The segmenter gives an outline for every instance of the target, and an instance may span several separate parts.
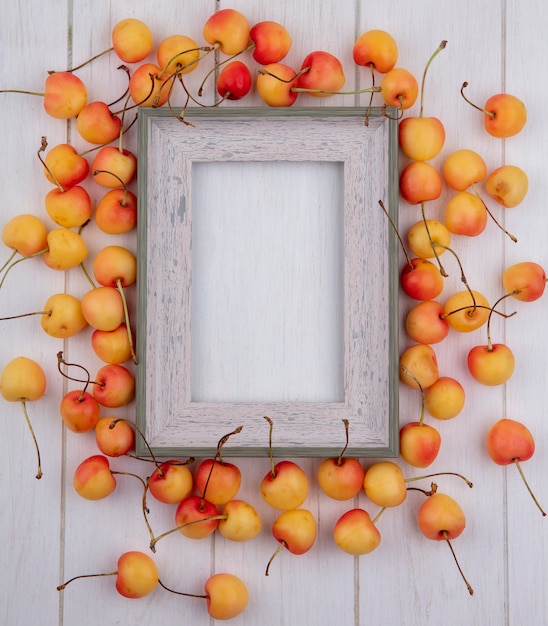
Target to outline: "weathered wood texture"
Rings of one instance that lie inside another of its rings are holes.
[[[518,313],[505,321],[496,315],[491,330],[494,340],[506,340],[516,355],[516,371],[505,387],[481,388],[467,372],[465,361],[469,348],[486,340],[485,330],[449,338],[436,348],[441,373],[461,379],[467,394],[465,410],[456,419],[435,424],[442,434],[442,450],[431,471],[459,471],[475,483],[470,490],[458,478],[438,477],[439,488],[459,500],[467,516],[467,529],[453,544],[476,595],[469,597],[446,545],[424,539],[415,525],[422,494],[411,491],[404,505],[385,512],[379,522],[383,542],[374,553],[356,560],[336,549],[331,538],[333,522],[349,508],[362,505],[374,515],[377,510],[362,493],[353,503],[331,502],[319,492],[315,475],[319,459],[301,460],[312,485],[305,505],[319,518],[319,537],[313,549],[302,557],[281,553],[265,578],[264,566],[277,544],[268,530],[277,513],[262,503],[257,486],[269,467],[266,459],[238,459],[243,475],[241,497],[255,504],[263,518],[264,530],[252,544],[235,545],[218,537],[197,542],[173,535],[159,542],[156,557],[162,580],[172,588],[201,594],[204,580],[214,571],[231,571],[241,577],[251,589],[248,610],[232,622],[239,625],[352,624],[428,625],[497,624],[542,626],[548,614],[547,584],[548,528],[526,492],[514,467],[502,468],[489,461],[483,441],[492,422],[506,416],[525,422],[536,437],[537,453],[523,468],[541,503],[548,507],[546,476],[548,441],[545,408],[548,400],[546,300],[533,303],[506,302],[506,311]],[[545,198],[548,194],[546,144],[545,82],[547,12],[542,0],[498,0],[490,3],[437,1],[366,3],[359,0],[290,2],[236,0],[229,5],[244,12],[252,23],[269,18],[284,23],[294,38],[287,63],[297,68],[305,54],[314,49],[330,50],[344,62],[347,89],[369,85],[370,72],[352,65],[353,40],[362,32],[377,27],[391,32],[400,46],[400,64],[420,76],[427,59],[443,38],[449,43],[430,68],[425,92],[425,114],[439,116],[448,134],[443,152],[433,161],[438,167],[454,149],[469,148],[481,153],[490,171],[505,162],[519,165],[529,174],[530,190],[521,206],[505,211],[488,200],[492,212],[519,240],[514,244],[491,223],[478,239],[453,238],[470,284],[493,302],[502,295],[501,271],[518,260],[533,260],[547,267]],[[114,571],[119,554],[129,549],[147,550],[149,539],[141,514],[141,485],[129,476],[118,476],[118,489],[104,501],[88,502],[75,495],[71,477],[78,462],[97,451],[92,434],[79,435],[63,430],[57,411],[61,395],[76,385],[61,378],[56,369],[57,351],[95,371],[102,365],[89,349],[90,330],[66,342],[47,337],[35,318],[2,322],[0,366],[19,354],[39,360],[48,375],[46,398],[28,406],[41,447],[44,477],[36,482],[34,449],[19,405],[2,402],[0,450],[0,533],[4,540],[0,558],[0,623],[23,626],[39,621],[47,625],[210,623],[202,601],[179,597],[160,590],[141,600],[129,601],[116,594],[112,578],[77,581],[59,595],[55,586],[76,574]],[[157,40],[179,31],[201,42],[203,21],[226,2],[75,0],[28,1],[4,8],[0,25],[0,87],[41,90],[47,70],[65,69],[109,47],[112,26],[123,17],[136,16],[149,23]],[[22,212],[44,215],[43,196],[50,189],[35,154],[44,135],[51,146],[68,141],[85,150],[73,126],[46,117],[39,97],[0,93],[2,120],[2,223]],[[2,316],[40,309],[50,294],[67,291],[80,296],[90,287],[81,272],[58,273],[47,269],[39,258],[16,265],[0,291]],[[484,134],[481,115],[463,101],[458,91],[466,79],[470,98],[481,104],[492,94],[505,90],[520,96],[528,106],[528,124],[520,135],[502,142]],[[114,99],[124,92],[126,78],[112,55],[106,55],[78,72],[89,87],[89,100]],[[412,390],[400,389],[400,422],[418,419],[421,399]],[[173,509],[150,501],[150,521],[157,534],[173,526]],[[313,101],[309,96],[298,100],[304,106],[366,105],[368,94]],[[447,252],[442,259],[450,276],[440,300],[462,286],[457,262]],[[112,241],[91,223],[84,232],[91,256]],[[151,470],[133,459],[113,459],[112,467],[146,476]],[[420,218],[420,208],[400,202],[401,231]],[[445,189],[440,200],[426,208],[429,216],[440,217],[451,192]],[[115,243],[135,249],[134,233],[117,238]],[[402,297],[399,314],[401,321],[413,303]],[[136,149],[136,132],[129,131],[125,147]],[[135,409],[130,405],[111,414],[132,417]],[[259,106],[256,95],[234,106]],[[419,471],[401,462],[406,476],[419,476]],[[188,78],[191,89],[201,82],[197,74]],[[135,308],[134,292],[128,290],[130,307]],[[91,192],[96,200],[102,193],[95,185]],[[410,343],[402,333],[401,348]]]

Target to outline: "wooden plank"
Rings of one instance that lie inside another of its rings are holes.
[[[503,210],[506,226],[519,236],[518,244],[505,244],[505,268],[522,261],[532,261],[546,268],[548,263],[545,241],[544,213],[543,209],[547,186],[544,174],[547,162],[544,146],[544,114],[532,77],[541,72],[546,46],[543,36],[548,20],[541,2],[531,0],[526,7],[512,0],[507,3],[506,28],[506,70],[502,89],[522,99],[528,110],[528,121],[521,133],[504,141],[504,163],[517,165],[525,171],[529,179],[529,190],[523,202],[515,208]],[[506,307],[508,311],[517,311],[516,316],[508,321],[505,340],[516,356],[515,373],[506,386],[506,410],[504,416],[524,423],[532,433],[536,444],[535,454],[530,461],[522,463],[522,468],[529,483],[544,510],[548,510],[548,493],[544,460],[548,445],[548,429],[545,418],[546,388],[545,346],[548,340],[548,332],[543,319],[546,309],[546,294],[542,299],[529,303],[510,300]],[[541,555],[546,553],[546,518],[542,516],[529,496],[515,467],[499,468],[507,483],[506,503],[508,520],[508,591],[509,623],[518,624],[524,615],[539,616],[548,614],[548,602],[544,590],[548,584],[545,560]]]

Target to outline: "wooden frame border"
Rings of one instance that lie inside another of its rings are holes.
[[[194,126],[188,126],[167,109],[141,109],[139,113],[139,169],[138,273],[136,397],[137,422],[156,456],[213,456],[219,439],[239,425],[245,428],[224,447],[225,456],[262,456],[268,454],[268,426],[262,416],[268,415],[274,421],[273,450],[274,456],[323,457],[338,454],[344,442],[343,417],[350,421],[350,445],[347,454],[363,457],[397,456],[398,452],[398,243],[394,231],[377,203],[382,200],[396,224],[398,203],[397,144],[397,124],[394,112],[373,108],[366,126],[364,108],[283,108],[188,108],[184,118]],[[192,161],[243,161],[247,160],[277,161],[308,160],[344,162],[344,402],[334,403],[195,403],[190,399],[190,305],[191,289]],[[148,455],[148,450],[138,438],[137,455]]]

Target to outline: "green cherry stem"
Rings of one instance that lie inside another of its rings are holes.
[[[424,70],[421,83],[421,87],[420,110],[419,117],[423,117],[424,101],[424,88],[426,75],[429,67],[432,62],[437,55],[446,47],[447,41],[443,40],[435,51],[430,58],[427,63]]]
[[[125,295],[123,288],[121,279],[117,277],[116,282],[117,288],[122,298],[123,307],[126,326],[131,356],[134,363],[137,364],[138,362],[136,354],[134,348],[129,316],[129,312]]]

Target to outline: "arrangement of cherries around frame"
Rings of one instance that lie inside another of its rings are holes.
[[[528,192],[527,174],[516,165],[502,165],[488,174],[483,157],[468,148],[455,151],[445,159],[441,174],[430,162],[444,147],[445,131],[441,120],[423,115],[425,77],[430,64],[447,43],[443,40],[425,66],[421,87],[412,73],[397,65],[398,45],[385,30],[367,30],[356,40],[352,51],[355,63],[371,72],[371,86],[354,93],[341,91],[346,81],[341,63],[332,53],[319,50],[307,54],[298,70],[282,63],[293,42],[283,25],[267,20],[252,26],[241,12],[227,8],[212,15],[203,26],[204,46],[179,33],[165,38],[154,48],[152,32],[144,22],[130,17],[114,25],[111,47],[73,70],[48,72],[42,96],[46,113],[55,118],[74,121],[79,136],[93,146],[83,154],[67,143],[49,148],[44,136],[36,152],[51,187],[44,200],[46,213],[56,226],[50,230],[39,216],[21,213],[3,226],[2,241],[12,252],[0,270],[0,289],[10,270],[23,260],[39,257],[53,270],[68,271],[80,266],[91,286],[81,298],[64,292],[50,296],[41,311],[1,318],[5,320],[37,314],[45,333],[64,340],[90,326],[92,350],[104,364],[93,378],[83,365],[65,362],[62,351],[57,354],[57,371],[81,386],[63,396],[59,413],[66,427],[75,433],[94,432],[98,451],[75,468],[73,483],[77,494],[92,501],[106,497],[117,487],[116,475],[133,475],[143,485],[143,513],[153,554],[160,539],[176,532],[196,540],[217,532],[230,541],[249,541],[260,533],[263,522],[253,505],[237,498],[242,476],[238,467],[221,459],[222,446],[242,428],[221,436],[215,457],[202,460],[194,471],[189,468],[195,459],[159,461],[151,454],[154,470],[148,477],[111,469],[109,459],[131,454],[136,436],[145,438],[131,420],[102,415],[102,411],[125,406],[134,399],[135,381],[128,363],[136,361],[132,325],[124,291],[136,283],[136,255],[121,245],[107,245],[94,257],[91,277],[86,268],[85,226],[93,219],[102,232],[114,236],[133,231],[137,222],[137,198],[128,187],[136,175],[137,157],[123,146],[123,138],[134,122],[127,123],[125,114],[142,106],[170,106],[182,95],[181,122],[187,105],[213,106],[245,97],[253,87],[266,106],[292,106],[300,95],[324,98],[334,94],[359,93],[380,94],[385,104],[399,111],[399,146],[410,161],[400,174],[400,194],[407,203],[421,206],[422,218],[408,230],[406,241],[398,234],[407,261],[400,274],[401,290],[418,303],[406,314],[405,331],[414,343],[400,354],[400,381],[421,392],[421,419],[400,427],[400,455],[411,467],[426,468],[436,459],[442,442],[438,430],[424,421],[425,413],[438,420],[454,419],[464,407],[465,391],[457,379],[440,375],[434,347],[452,331],[470,332],[487,325],[487,342],[470,350],[467,361],[470,374],[482,385],[506,384],[514,371],[514,357],[508,345],[491,342],[490,324],[493,314],[509,318],[497,308],[505,298],[531,302],[543,296],[546,280],[544,269],[533,260],[515,264],[502,272],[502,296],[492,306],[481,293],[470,288],[460,261],[450,246],[451,234],[472,237],[482,234],[490,218],[511,238],[488,208],[477,187],[480,182],[491,199],[506,209],[517,206]],[[426,497],[418,512],[418,527],[427,538],[446,541],[456,559],[451,542],[465,529],[465,516],[459,504],[431,482],[429,490],[407,485],[439,474],[405,478],[399,464],[381,460],[366,467],[357,459],[344,456],[352,427],[343,419],[346,444],[338,457],[322,460],[317,473],[318,486],[330,498],[347,502],[363,491],[380,510],[373,519],[365,509],[354,508],[341,515],[333,530],[334,543],[351,555],[364,555],[378,547],[382,538],[376,524],[385,509],[403,504],[410,489],[421,491]],[[261,498],[280,513],[271,530],[279,545],[266,566],[265,574],[279,551],[304,554],[314,546],[317,533],[315,517],[302,507],[309,492],[309,477],[290,459],[275,463],[270,454],[270,468],[261,482]],[[116,590],[127,598],[142,598],[159,585],[178,594],[206,599],[208,613],[216,619],[230,619],[243,611],[249,598],[245,583],[230,573],[215,574],[206,581],[203,595],[176,591],[163,585],[153,558],[143,551],[122,553],[113,572],[79,575],[58,587],[59,591],[76,578],[116,575]],[[5,364],[0,374],[0,393],[6,401],[21,403],[37,452],[37,478],[43,476],[39,449],[26,406],[44,396],[47,377],[38,362],[22,355]],[[103,101],[87,102],[87,88],[74,72],[101,55],[112,52],[135,69],[124,67],[129,81],[127,93],[110,106]],[[535,449],[533,436],[523,423],[505,417],[491,426],[486,443],[487,454],[499,465],[515,464],[540,511],[545,514],[525,480],[520,463],[531,458]],[[524,103],[508,93],[495,94],[481,108],[467,99],[464,82],[460,94],[483,115],[485,131],[496,138],[508,138],[520,132],[528,119]],[[148,493],[158,502],[176,506],[175,527],[157,536],[149,524]],[[447,275],[439,257],[449,251],[458,261],[465,289],[450,296],[443,305],[438,302]],[[184,78],[212,53],[223,57],[205,76],[196,94],[190,92]],[[444,183],[456,192],[446,205],[444,223],[426,217],[426,205],[440,197]],[[219,99],[214,105],[205,105],[199,100],[207,80],[215,80]],[[107,190],[95,207],[85,186],[90,180]],[[256,77],[239,57],[247,52],[259,66]],[[416,103],[420,91],[420,115],[407,117],[404,112]],[[270,451],[275,424],[268,416]],[[458,566],[470,594],[474,592]],[[157,63],[148,60],[155,51]],[[90,164],[86,155],[96,152]]]

